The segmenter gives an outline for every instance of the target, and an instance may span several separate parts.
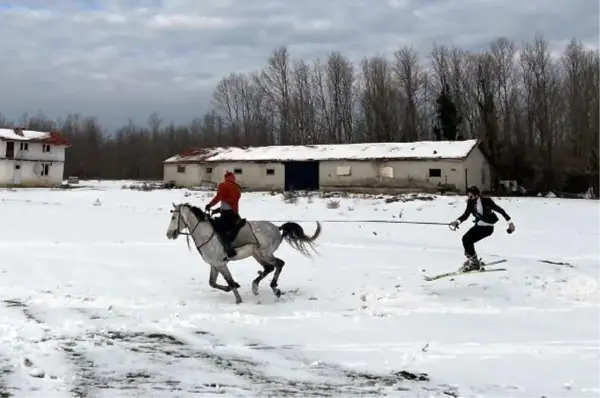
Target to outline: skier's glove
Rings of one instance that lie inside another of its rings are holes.
[[[454,220],[456,221],[452,221],[449,225],[450,229],[454,231],[455,230],[457,229],[460,223],[458,220]]]
[[[507,232],[508,234],[512,234],[515,230],[515,226],[513,222],[510,222],[508,227]]]

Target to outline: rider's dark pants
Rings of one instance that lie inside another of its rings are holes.
[[[219,235],[225,249],[228,257],[233,257],[236,255],[236,251],[233,245],[232,232],[237,221],[238,221],[239,217],[233,210],[228,210],[224,209],[220,211],[220,216],[215,219],[217,226],[217,231]]]
[[[222,233],[229,235],[229,233],[233,228],[239,217],[233,210],[221,210],[220,215],[218,223]],[[229,236],[226,237],[229,239]]]
[[[494,231],[494,226],[479,226],[475,225],[470,229],[466,232],[462,238],[463,248],[464,246],[465,253],[468,257],[472,257],[476,255],[474,244],[483,239],[491,235]]]

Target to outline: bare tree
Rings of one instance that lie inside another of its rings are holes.
[[[233,73],[222,79],[218,84],[213,94],[213,102],[216,106],[218,111],[222,113],[226,122],[235,138],[245,138],[245,134],[243,122],[243,112],[244,108],[243,97],[243,87],[246,82],[246,76]]]
[[[529,132],[529,146],[532,148],[539,143],[536,160],[542,174],[541,188],[546,189],[557,182],[559,168],[553,168],[553,161],[557,167],[560,159],[554,156],[554,150],[557,116],[555,112],[560,104],[560,90],[558,70],[557,66],[552,60],[547,42],[541,34],[537,34],[533,42],[525,44],[522,52],[520,61],[523,69],[525,88],[527,95],[527,117]]]
[[[327,85],[329,101],[330,127],[330,138],[332,142],[339,143],[345,143],[350,141],[353,131],[353,112],[354,90],[354,70],[350,61],[339,52],[334,52],[329,55],[327,62]]]
[[[475,91],[475,87],[469,87],[467,77],[469,74],[469,53],[459,48],[450,48],[443,46],[435,46],[430,56],[432,61],[432,87],[435,91],[437,96],[446,86],[450,88],[450,97],[458,112],[459,119],[465,122],[459,125],[466,125],[467,130],[460,131],[459,136],[463,138],[469,138],[478,135],[478,119],[477,110],[472,100]]]
[[[267,65],[262,72],[258,81],[261,88],[267,97],[270,106],[277,110],[275,117],[278,123],[278,129],[274,133],[276,142],[282,144],[288,144],[292,142],[293,138],[291,135],[291,111],[290,107],[291,99],[290,79],[291,59],[288,50],[286,46],[281,46],[275,50],[271,56],[267,61]]]
[[[394,53],[395,62],[394,69],[394,76],[399,88],[399,95],[404,108],[402,124],[402,134],[405,139],[415,141],[422,137],[422,131],[429,128],[429,123],[425,126],[419,124],[419,115],[425,111],[422,108],[426,98],[425,93],[425,88],[426,76],[419,64],[418,53],[413,47],[404,47]]]
[[[400,131],[398,120],[398,99],[397,92],[394,88],[392,77],[392,69],[388,61],[383,56],[376,56],[369,59],[364,59],[361,64],[362,68],[362,85],[363,85],[361,101],[365,126],[365,137],[370,140],[382,141],[384,142],[388,141],[401,140]]]
[[[517,50],[515,44],[506,38],[498,38],[491,43],[490,50],[493,77],[496,83],[499,108],[498,114],[500,121],[500,136],[510,144],[512,141],[514,120],[515,116],[514,112],[517,105],[518,89],[518,74],[516,68],[516,56]]]
[[[572,40],[565,50],[561,59],[565,74],[564,83],[564,91],[566,106],[567,117],[566,119],[568,127],[571,129],[569,138],[572,154],[571,160],[575,162],[585,162],[585,152],[587,148],[591,146],[592,142],[588,140],[588,127],[589,119],[587,116],[590,112],[590,108],[588,102],[591,98],[586,95],[586,53],[581,42]]]
[[[292,126],[294,130],[294,139],[291,141],[296,144],[304,144],[314,142],[318,133],[315,128],[315,112],[314,99],[311,82],[311,68],[304,60],[295,61],[292,71],[292,97],[291,112]]]

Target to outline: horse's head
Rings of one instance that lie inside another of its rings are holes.
[[[170,210],[171,216],[169,224],[166,234],[168,239],[175,239],[180,235],[181,229],[186,227],[182,218],[182,209],[183,205],[181,204],[175,205],[173,202],[173,208],[174,209]]]
[[[170,221],[166,234],[168,239],[176,239],[181,234],[183,229],[188,229],[189,234],[189,225],[195,217],[197,223],[207,221],[208,215],[198,208],[187,203],[175,205],[173,202],[173,209],[170,211],[172,215]]]

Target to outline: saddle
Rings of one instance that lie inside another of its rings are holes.
[[[247,223],[246,219],[243,219],[238,217],[233,225],[224,228],[220,225],[216,226],[213,220],[213,226],[226,253],[228,258],[234,258],[237,254],[236,248],[243,245],[241,242],[236,242],[238,236],[241,230]]]
[[[225,234],[226,232],[228,238],[232,241],[234,241],[239,233],[242,227],[246,224],[247,220],[243,218],[238,217],[238,218],[234,224],[230,229],[229,227],[229,231],[225,231]]]
[[[231,226],[224,226],[222,222],[217,218],[211,218],[210,222],[216,232],[229,242],[233,243],[243,226],[246,225],[247,221],[245,218],[238,217],[234,224]]]

